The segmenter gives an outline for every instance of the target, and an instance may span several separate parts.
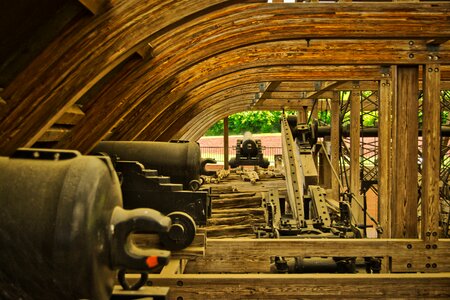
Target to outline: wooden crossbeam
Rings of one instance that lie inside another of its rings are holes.
[[[450,296],[450,273],[441,274],[302,274],[187,274],[151,277],[149,285],[170,287],[169,299],[293,299],[316,298],[336,299],[371,298],[375,297],[382,298],[437,298],[442,297],[446,298]]]
[[[339,86],[345,83],[345,81],[330,81],[320,82],[319,80],[320,85],[320,89],[314,92],[311,92],[305,95],[304,98],[307,99],[316,99],[323,95],[325,92],[330,91],[335,89]]]
[[[262,89],[262,92],[257,95],[260,96],[256,99],[255,100],[254,105],[260,104],[261,105],[269,96],[270,98],[271,93],[277,89],[281,82],[279,81],[273,81],[266,85],[264,89]]]
[[[246,239],[207,239],[207,244],[205,256],[189,262],[186,270],[191,273],[202,272],[208,273],[227,272],[269,272],[270,267],[269,263],[271,257],[279,256],[292,257],[390,257],[393,271],[402,272],[450,272],[450,264],[448,254],[450,250],[450,240],[441,240],[434,242],[427,242],[417,239]],[[384,264],[388,263],[385,259]]]

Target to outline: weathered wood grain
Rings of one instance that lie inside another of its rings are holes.
[[[418,66],[413,65],[409,66],[398,66],[397,71],[397,113],[393,115],[396,124],[395,131],[392,137],[396,141],[393,170],[395,179],[395,185],[393,186],[394,196],[391,208],[391,212],[392,237],[397,238],[413,238],[418,236],[417,226],[418,224],[417,213],[418,191],[418,161],[417,163],[418,152]]]
[[[450,273],[437,274],[343,274],[339,275],[335,274],[232,274],[185,274],[166,276],[158,276],[150,279],[152,285],[170,286],[169,299],[298,299],[330,299],[343,298],[347,299],[376,298],[448,298],[450,294]]]
[[[392,128],[392,117],[393,104],[396,100],[395,96],[396,92],[396,67],[391,68],[391,72],[386,74],[388,76],[384,79],[380,80],[379,95],[379,131],[378,136],[379,142],[378,151],[379,155],[378,170],[379,212],[379,218],[381,226],[383,229],[382,238],[391,238],[391,207],[393,199],[391,182],[392,183],[393,178],[392,173],[392,155],[393,151],[391,146]]]
[[[351,113],[350,118],[350,190],[354,195],[357,200],[356,202],[353,198],[351,205],[352,213],[357,224],[364,224],[364,220],[366,217],[360,205],[363,203],[361,195],[360,163],[360,129],[361,121],[360,123],[361,107],[361,96],[359,91],[351,91],[350,100],[351,101],[350,106]]]
[[[434,241],[438,239],[439,233],[440,207],[439,182],[440,154],[440,64],[424,64],[423,80],[424,84],[423,93],[423,143],[422,152],[423,158],[422,173],[422,177],[421,236],[424,239]]]
[[[359,257],[391,257],[395,272],[414,272],[418,271],[435,272],[448,272],[450,267],[446,260],[450,246],[449,240],[441,240],[430,244],[417,239],[244,239],[217,239],[207,238],[205,257],[200,257],[189,263],[188,270],[195,272],[215,273],[220,272],[268,272],[270,265],[270,257],[280,256],[291,257],[346,257],[350,256]],[[428,269],[425,264],[432,262],[438,264],[434,269],[431,265]],[[408,267],[408,261],[414,265]]]

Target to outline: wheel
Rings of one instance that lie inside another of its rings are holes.
[[[160,240],[164,247],[169,250],[174,251],[180,250],[185,248],[189,246],[192,242],[195,236],[196,232],[196,227],[195,222],[191,216],[184,212],[173,212],[167,215],[171,218],[172,224],[168,232],[162,233],[160,235]]]

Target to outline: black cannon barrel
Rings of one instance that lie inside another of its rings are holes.
[[[122,202],[120,184],[109,160],[95,157],[82,156],[76,152],[41,151],[32,149],[24,152],[14,158],[0,157],[0,246],[0,299],[109,299],[112,291],[115,273],[114,268],[131,266],[136,269],[146,269],[143,263],[148,257],[130,255],[124,246],[125,240],[130,232],[146,228],[157,231],[168,230],[171,220],[155,211],[127,211],[121,208]],[[153,253],[162,264],[168,256],[168,252]]]
[[[169,176],[174,183],[182,183],[185,189],[189,189],[189,182],[193,180],[200,180],[201,162],[200,148],[198,143],[190,141],[168,142],[122,141],[105,141],[100,143],[93,149],[92,153],[106,153],[112,156],[118,156],[119,160],[132,161],[137,161],[144,165],[146,169],[153,169],[158,171],[159,175]]]

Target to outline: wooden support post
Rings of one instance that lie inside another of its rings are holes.
[[[360,106],[361,104],[360,91],[351,91],[350,105],[351,109],[350,134],[350,189],[356,198],[359,203],[353,200],[351,205],[353,216],[355,217],[357,224],[364,224],[364,214],[362,208],[359,204],[363,203],[360,191],[361,190],[360,171]]]
[[[423,70],[423,142],[422,189],[422,194],[421,237],[426,240],[435,241],[438,239],[439,231],[439,202],[440,198],[439,193],[439,179],[440,157],[440,64],[426,64]]]
[[[418,157],[418,66],[416,65],[397,66],[397,98],[396,113],[393,115],[396,123],[395,130],[392,137],[395,141],[393,173],[395,184],[392,186],[394,195],[391,209],[392,225],[392,237],[397,238],[414,238],[418,236],[417,210],[418,194],[418,165],[417,161]]]
[[[396,97],[396,80],[397,68],[396,66],[392,66],[389,71],[384,72],[385,79],[380,80],[379,93],[379,108],[378,153],[379,157],[378,166],[378,211],[379,221],[383,231],[380,237],[387,238],[391,238],[391,216],[392,194],[392,146],[391,141],[393,125],[392,121],[393,107]]]
[[[229,135],[228,120],[228,116],[224,118],[224,169],[227,170],[229,169]]]
[[[297,119],[298,123],[306,123],[308,120],[307,116],[308,108],[307,106],[304,106],[298,110],[297,113]]]
[[[340,135],[340,92],[334,92],[331,101],[331,159],[332,167],[338,175],[339,173]],[[338,178],[332,174],[331,184],[332,188],[331,198],[337,201],[339,200],[340,191]]]

